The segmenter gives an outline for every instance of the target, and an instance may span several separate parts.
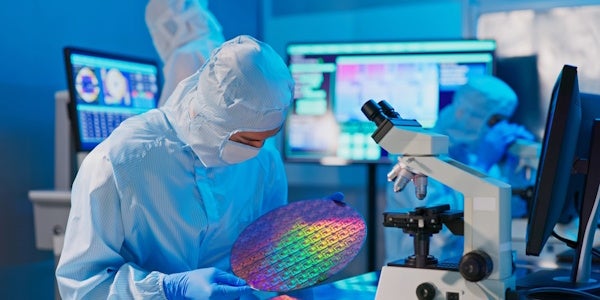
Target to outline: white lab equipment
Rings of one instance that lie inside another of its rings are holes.
[[[54,241],[56,232],[63,232],[67,222],[70,206],[70,188],[74,173],[74,164],[76,164],[74,156],[72,135],[67,112],[67,105],[69,101],[69,97],[68,92],[63,90],[55,92],[55,113],[54,170],[54,189],[50,190],[32,190],[28,192],[28,196],[33,205],[36,247],[41,250],[55,250],[55,245]]]
[[[50,190],[30,190],[27,195],[33,206],[36,248],[40,250],[52,250],[54,254],[55,266],[58,261],[62,249],[65,230],[70,208],[70,188],[74,173],[74,169],[77,164],[74,158],[74,151],[72,135],[67,111],[67,107],[69,100],[69,93],[65,90],[55,92],[55,104],[54,169],[54,189]],[[55,285],[55,299],[61,299]],[[83,154],[78,154],[78,160],[82,159]]]
[[[415,255],[401,263],[390,263],[382,268],[376,294],[378,300],[398,299],[398,295],[417,295],[417,299],[506,299],[508,294],[515,291],[515,280],[511,242],[511,190],[509,185],[479,172],[448,157],[448,137],[425,130],[414,120],[401,119],[387,102],[368,100],[361,109],[370,121],[377,123],[377,128],[372,137],[381,147],[390,153],[400,155],[399,160],[402,169],[419,177],[422,186],[424,176],[433,178],[464,194],[464,211],[462,215],[462,222],[458,222],[458,232],[462,231],[464,238],[464,250],[459,262],[447,261],[438,263],[436,259],[428,255],[428,238],[435,230],[427,232],[428,227],[441,228],[441,224],[432,224],[426,222],[438,222],[448,217],[454,225],[461,215],[454,212],[448,212],[445,207],[420,208],[397,219],[395,214],[384,214],[384,223],[403,223],[417,232],[424,230],[423,234],[414,234],[415,242]],[[423,193],[423,189],[416,189],[418,193]]]

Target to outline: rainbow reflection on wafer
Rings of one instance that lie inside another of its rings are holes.
[[[347,204],[327,199],[315,199],[294,202],[276,209],[264,215],[247,227],[240,235],[233,246],[231,256],[231,264],[234,273],[248,282],[250,286],[259,290],[284,292],[299,289],[317,284],[332,276],[346,266],[359,252],[365,240],[366,234],[366,226],[363,217]]]

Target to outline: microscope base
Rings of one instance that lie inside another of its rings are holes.
[[[502,280],[492,280],[488,279],[477,282],[472,282],[465,280],[459,272],[455,271],[406,267],[390,266],[384,266],[382,269],[376,293],[375,300],[413,299],[412,296],[417,296],[416,299],[423,299],[440,300],[444,299],[453,300],[460,300],[501,299],[507,299],[506,290],[514,290],[515,284],[515,277],[511,276]],[[428,297],[419,297],[416,295],[424,295],[425,293]]]

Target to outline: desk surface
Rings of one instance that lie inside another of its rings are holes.
[[[371,300],[375,299],[376,290],[379,277],[379,272],[370,272],[331,283],[323,284],[302,290],[291,292],[285,295],[280,295],[258,292],[254,295],[257,297],[251,299],[284,300],[367,300]],[[556,295],[541,294],[536,298],[535,296],[529,297],[525,296],[524,293],[519,293],[518,299],[590,299],[589,297],[582,296],[578,298],[575,294],[564,294]],[[530,265],[529,262],[517,263],[517,268],[516,272],[517,282],[532,272],[540,271],[540,269]],[[600,266],[596,264],[592,275],[596,278],[600,278]],[[569,268],[566,267],[558,270],[564,275],[569,273]],[[597,284],[600,286],[600,279]]]
[[[257,299],[276,300],[363,300],[371,300],[375,299],[377,284],[379,277],[379,272],[371,272],[330,283],[323,284],[300,290],[287,293],[284,295],[277,295],[276,293],[262,292],[255,292],[255,296],[245,300]]]

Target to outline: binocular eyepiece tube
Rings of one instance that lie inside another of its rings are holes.
[[[401,118],[400,116],[388,102],[384,100],[382,100],[377,103],[371,99],[364,103],[361,109],[363,113],[369,120],[374,122],[378,126],[386,120],[390,119],[394,119]]]

